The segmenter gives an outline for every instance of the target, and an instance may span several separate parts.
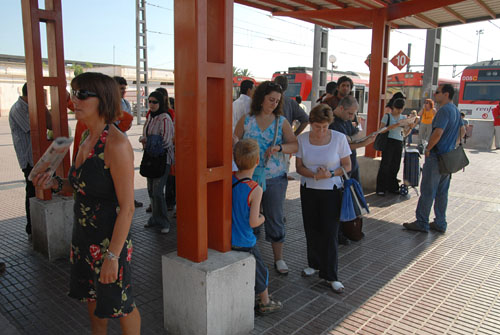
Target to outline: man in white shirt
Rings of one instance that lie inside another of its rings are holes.
[[[240,87],[240,94],[239,98],[234,101],[232,107],[232,128],[233,132],[236,125],[243,115],[249,114],[253,94],[255,90],[254,83],[250,80],[242,80]]]

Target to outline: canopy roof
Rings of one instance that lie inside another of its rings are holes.
[[[333,29],[344,28],[371,28],[374,15],[380,15],[381,11],[386,11],[388,20],[394,28],[402,29],[407,28],[421,28],[426,29],[500,18],[500,0],[494,0],[234,0],[238,3],[270,12],[275,16],[284,16],[298,19]]]

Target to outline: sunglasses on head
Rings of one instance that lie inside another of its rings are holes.
[[[270,82],[268,86],[268,87],[273,88],[279,88],[279,90],[283,90],[282,89],[281,85],[278,84],[273,82]]]
[[[77,98],[80,100],[84,100],[90,97],[97,97],[99,96],[95,93],[87,90],[74,90],[74,88],[71,92],[71,94],[72,96]]]
[[[435,94],[438,94],[443,93],[441,91],[437,90],[436,89]]]
[[[147,101],[151,104],[157,104],[160,102],[156,100],[149,100]]]

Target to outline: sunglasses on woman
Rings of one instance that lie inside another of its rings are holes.
[[[157,104],[160,102],[156,100],[149,100],[147,101],[151,104]]]
[[[90,97],[97,97],[99,96],[95,93],[87,90],[74,90],[74,88],[71,92],[71,95],[79,99],[80,100],[84,100]]]

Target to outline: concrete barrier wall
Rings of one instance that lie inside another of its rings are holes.
[[[493,145],[494,133],[494,128],[492,120],[470,119],[469,123],[472,127],[472,136],[466,139],[465,148],[469,149],[484,150],[491,150]]]

